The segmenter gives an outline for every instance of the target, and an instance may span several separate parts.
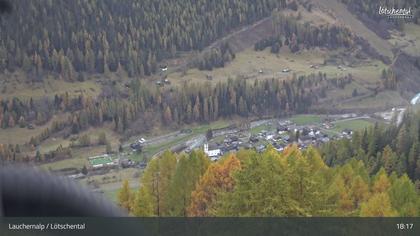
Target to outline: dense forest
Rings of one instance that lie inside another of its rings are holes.
[[[118,128],[124,113],[120,110],[129,109],[125,113],[130,113],[128,120],[135,120],[146,111],[152,111],[157,115],[162,115],[166,123],[186,123],[215,120],[220,117],[225,117],[236,114],[244,116],[262,114],[271,114],[278,115],[306,111],[308,107],[318,99],[325,96],[325,90],[332,87],[337,88],[343,88],[352,81],[352,76],[348,75],[341,78],[327,78],[326,74],[319,73],[306,76],[293,77],[289,80],[279,80],[275,79],[260,81],[251,81],[244,78],[230,79],[226,82],[219,82],[213,87],[206,84],[186,83],[181,86],[174,86],[169,88],[161,87],[150,88],[140,80],[133,80],[129,85],[129,90],[126,95],[118,94],[109,95],[103,94],[97,99],[86,95],[73,97],[66,93],[49,98],[45,98],[37,100],[31,99],[0,99],[0,127],[4,129],[18,126],[26,127],[28,123],[43,124],[57,112],[70,112],[80,120],[78,128],[85,128],[89,125],[98,125],[105,121],[114,121]],[[124,131],[129,123],[123,123],[120,128]],[[120,100],[120,96],[126,96],[124,100]],[[79,118],[86,115],[89,119]]]
[[[151,160],[141,179],[141,187],[135,191],[131,191],[126,180],[118,196],[119,204],[135,216],[418,216],[420,208],[420,198],[413,183],[406,174],[400,175],[393,172],[389,174],[383,168],[371,176],[363,161],[353,159],[342,165],[331,168],[324,163],[319,153],[315,149],[310,148],[302,152],[295,146],[289,146],[282,154],[269,147],[263,154],[250,150],[244,150],[228,155],[216,162],[211,163],[202,151],[195,151],[189,154],[174,154],[166,151],[161,157]]]
[[[331,142],[322,147],[322,153],[327,164],[333,166],[342,164],[353,158],[363,161],[369,173],[376,173],[382,166],[388,174],[395,172],[398,174],[407,174],[412,180],[420,180],[420,145],[419,141],[420,135],[420,112],[406,112],[403,120],[399,126],[382,126],[377,124],[374,126],[361,132],[354,132],[351,140],[345,139],[337,141]]]
[[[208,51],[204,52],[198,59],[194,66],[201,70],[212,70],[213,68],[217,68],[224,67],[225,63],[232,61],[235,57],[235,54],[228,43],[224,43],[219,47],[213,48]]]
[[[270,15],[273,9],[286,7],[286,0],[231,0],[215,1],[195,0],[167,1],[163,0],[125,1],[112,0],[96,1],[85,1],[81,0],[63,1],[42,0],[38,1],[22,0],[13,2],[13,13],[2,15],[0,19],[0,73],[6,70],[13,71],[20,68],[32,75],[27,78],[34,81],[42,80],[44,72],[55,72],[62,78],[69,81],[81,79],[80,72],[101,73],[109,71],[115,71],[122,67],[130,75],[148,75],[157,69],[159,60],[175,56],[178,51],[200,50],[221,36],[238,26],[249,24],[257,20]]]
[[[296,52],[302,48],[323,47],[331,49],[336,49],[340,47],[348,48],[353,46],[355,36],[349,29],[335,25],[331,25],[315,26],[308,23],[300,23],[298,17],[286,16],[281,11],[275,11],[273,14],[273,24],[276,31],[276,35],[267,39],[264,39],[256,43],[254,47],[255,50],[263,50],[267,47],[271,47],[271,52],[278,53],[280,48],[284,45],[289,47],[292,52]]]

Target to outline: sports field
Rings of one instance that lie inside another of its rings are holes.
[[[105,165],[113,162],[113,160],[111,156],[103,155],[105,156],[99,156],[94,158],[90,158],[89,161],[89,162],[92,166],[101,165]]]

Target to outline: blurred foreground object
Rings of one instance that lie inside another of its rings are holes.
[[[113,217],[124,216],[124,213],[115,205],[103,198],[78,185],[71,180],[64,177],[58,177],[51,174],[42,172],[32,168],[24,167],[9,166],[0,168],[0,213],[7,217],[33,216],[38,217],[71,216],[86,217],[90,216],[107,217]]]
[[[12,6],[10,2],[6,0],[0,0],[0,13],[10,13],[12,10]]]

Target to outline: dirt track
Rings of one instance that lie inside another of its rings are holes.
[[[266,38],[273,35],[274,31],[272,23],[272,18],[273,17],[269,16],[258,21],[251,25],[245,26],[236,30],[233,32],[214,42],[210,45],[203,51],[219,46],[223,42],[229,42],[232,49],[236,52],[238,52],[250,47],[251,47],[257,42],[262,39]]]

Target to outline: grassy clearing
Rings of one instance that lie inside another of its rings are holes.
[[[108,124],[103,127],[97,128],[91,128],[85,131],[81,132],[78,136],[80,137],[84,135],[88,135],[91,139],[91,142],[96,143],[98,138],[99,134],[104,133],[106,134],[107,141],[110,142],[111,146],[114,151],[118,149],[120,136],[111,129]],[[39,149],[41,153],[45,153],[56,150],[60,145],[63,147],[68,147],[71,143],[70,139],[65,139],[61,137],[54,137],[48,139],[41,143]],[[105,145],[98,145],[100,146],[95,146],[83,148],[83,150],[89,149],[91,148],[96,150],[101,149],[103,154],[105,151]],[[74,151],[73,155],[77,154],[83,156],[83,153],[78,152],[79,147],[74,147],[73,150]]]
[[[339,102],[343,100],[344,99],[352,98],[353,96],[353,91],[356,90],[358,95],[360,95],[370,93],[370,91],[360,84],[353,81],[350,84],[346,85],[344,89],[335,89],[329,90],[325,93],[327,93],[327,100],[331,100]]]
[[[117,203],[118,201],[118,194],[120,190],[121,189],[115,189],[113,190],[103,190],[103,193],[105,197],[106,198],[111,201]],[[131,192],[135,192],[139,189],[137,188],[130,188]]]
[[[328,77],[339,77],[344,76],[350,73],[355,77],[359,78],[364,81],[376,82],[379,78],[382,69],[386,67],[382,62],[376,60],[368,61],[354,67],[349,67],[344,71],[332,64],[323,65],[325,59],[333,55],[344,53],[340,50],[332,51],[327,51],[320,49],[315,49],[307,50],[294,54],[284,47],[278,55],[272,53],[267,49],[263,51],[256,51],[252,48],[247,49],[237,54],[235,59],[223,68],[218,68],[211,71],[201,71],[197,69],[190,69],[184,74],[177,72],[169,74],[167,78],[176,85],[181,85],[186,82],[216,83],[220,81],[224,81],[229,78],[244,77],[252,80],[257,79],[261,80],[274,78],[285,79],[291,78],[293,74],[300,75],[306,75],[314,73],[326,73]],[[319,69],[310,68],[310,65],[319,65]],[[287,68],[291,70],[288,74],[281,71]],[[212,76],[212,80],[207,80],[207,75]]]
[[[5,74],[0,77],[0,81],[3,81],[0,84],[0,89],[1,97],[5,98],[18,97],[22,99],[28,99],[32,97],[33,99],[43,98],[46,96],[51,97],[58,93],[63,94],[67,92],[72,96],[76,96],[82,94],[88,95],[96,97],[101,91],[101,87],[92,80],[88,80],[83,82],[76,82],[72,83],[57,79],[52,78],[52,76],[45,76],[43,82],[31,83],[27,82],[27,77],[24,73],[20,72],[16,72],[12,74]]]
[[[292,117],[289,119],[297,125],[306,125],[317,124],[322,123],[323,118],[325,118],[325,116],[323,115],[296,115]]]
[[[50,138],[46,140],[39,146],[39,151],[42,153],[47,153],[55,150],[61,145],[62,147],[66,147],[70,145],[70,140],[61,138]]]
[[[51,163],[43,164],[41,166],[42,169],[49,170],[57,170],[65,168],[75,168],[80,169],[84,167],[82,166],[88,166],[89,162],[88,164],[87,158],[83,158],[79,157],[80,158],[73,158],[57,161]]]
[[[374,123],[370,121],[365,119],[357,119],[355,120],[348,120],[338,121],[334,123],[334,126],[333,130],[340,132],[346,129],[355,130],[353,131],[361,130],[370,126]]]
[[[118,200],[118,194],[119,190],[110,190],[108,191],[104,191],[104,196],[108,199],[113,202],[117,202]],[[133,188],[132,190],[134,190]]]
[[[269,130],[273,127],[272,126],[268,124],[265,124],[251,128],[250,133],[251,131],[252,136],[253,135],[257,134],[263,131],[264,130],[268,131]]]
[[[113,170],[103,175],[88,176],[88,178],[80,180],[81,185],[86,185],[89,181],[93,181],[97,183],[99,187],[99,189],[103,192],[104,196],[112,201],[116,202],[117,200],[118,193],[122,186],[122,183],[124,180],[128,180],[130,188],[133,192],[137,190],[140,184],[139,180],[142,174],[142,170],[137,169],[133,168],[129,168],[125,169]]]
[[[42,131],[43,129],[48,127],[48,125],[45,125],[32,130],[25,128],[14,127],[16,128],[1,129],[0,127],[0,143],[7,144],[21,144],[25,143],[29,141],[31,137],[39,135]]]
[[[73,158],[67,159],[62,160],[44,164],[41,165],[42,168],[56,170],[64,168],[82,168],[84,165],[87,166],[89,165],[87,157],[92,156],[100,155],[104,153],[105,151],[105,147],[103,146],[98,146],[94,147],[76,148],[72,150]]]
[[[55,115],[50,121],[45,124],[41,126],[35,126],[35,129],[30,129],[17,127],[17,126],[13,128],[3,129],[0,128],[0,143],[7,144],[23,144],[29,142],[29,141],[31,137],[39,135],[43,130],[51,126],[51,124],[55,121],[61,120],[65,120],[67,116],[65,115]]]
[[[360,100],[355,100],[341,104],[337,107],[339,108],[350,109],[369,109],[374,108],[383,109],[391,107],[394,107],[407,104],[407,101],[402,98],[398,92],[394,91],[383,91],[372,97],[368,97]]]
[[[48,169],[56,170],[64,168],[81,168],[89,165],[88,157],[101,155],[105,153],[106,149],[105,145],[95,145],[97,146],[83,147],[76,147],[72,148],[72,158],[66,159],[44,164],[41,165],[41,168]],[[91,142],[96,142],[97,137],[100,133],[105,132],[107,139],[111,144],[113,150],[117,150],[119,144],[118,135],[114,132],[108,127],[107,126],[103,127],[94,129],[92,128],[79,134],[81,136],[87,133],[91,138]],[[54,150],[60,145],[66,147],[70,145],[70,141],[68,139],[58,138],[50,138],[43,142],[40,146],[40,151],[43,153]]]
[[[402,48],[403,51],[408,54],[414,56],[419,56],[420,54],[420,26],[415,24],[409,23],[410,24],[406,24],[404,30],[404,34],[401,34],[401,33],[397,31],[393,31],[391,35],[391,39],[387,40],[396,47]]]

